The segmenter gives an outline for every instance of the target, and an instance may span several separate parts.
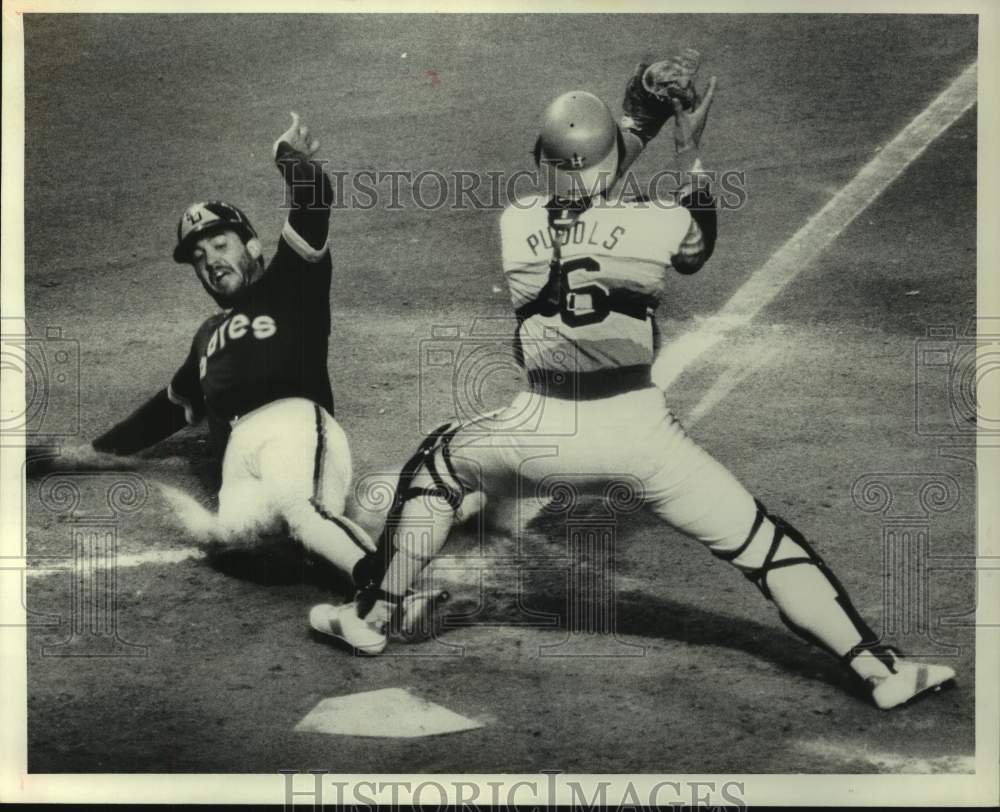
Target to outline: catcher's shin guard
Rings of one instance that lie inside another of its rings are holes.
[[[443,542],[444,538],[414,539],[415,534],[407,528],[406,505],[419,497],[433,498],[444,503],[451,512],[448,527],[466,495],[472,490],[464,485],[455,471],[451,457],[450,443],[461,428],[459,424],[445,424],[434,431],[422,442],[417,451],[404,465],[398,479],[393,501],[375,552],[359,561],[353,572],[354,581],[358,591],[358,613],[364,619],[378,600],[398,607],[410,592],[409,587]],[[398,579],[410,582],[390,592],[385,582],[392,569],[403,571],[403,576]],[[409,560],[404,567],[400,560],[393,569],[393,561],[400,555]]]
[[[771,516],[759,501],[753,525],[745,542],[735,550],[714,552],[717,556],[733,563],[778,607],[781,619],[796,634],[830,652],[866,684],[873,703],[882,710],[906,704],[917,698],[942,689],[953,681],[956,673],[950,667],[906,660],[898,651],[882,644],[854,607],[843,586],[799,531],[779,517]]]
[[[883,656],[879,640],[854,607],[844,587],[798,530],[779,517],[769,515],[765,507],[758,501],[754,523],[744,543],[732,551],[715,551],[715,555],[734,564],[755,584],[766,598],[776,604],[782,621],[797,635],[827,650],[848,663],[863,651],[869,651],[879,658]]]

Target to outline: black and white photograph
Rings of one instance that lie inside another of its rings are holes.
[[[1000,467],[1000,303],[995,292],[997,174],[987,125],[996,125],[996,8],[985,2],[738,6],[688,4],[376,7],[347,3],[278,7],[4,3],[2,549],[5,801],[115,797],[121,779],[135,801],[248,799],[280,803],[742,807],[761,802],[987,805],[997,797],[997,641],[1000,558],[994,502]]]

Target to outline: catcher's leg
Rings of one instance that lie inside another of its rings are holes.
[[[889,709],[940,687],[954,678],[955,672],[947,666],[925,664],[901,659],[899,652],[882,644],[854,607],[844,587],[799,531],[780,517],[770,515],[758,501],[755,519],[747,538],[738,548],[725,551],[712,550],[715,554],[739,567],[767,598],[775,603],[785,624],[802,637],[828,650],[869,685],[873,701],[881,708]]]
[[[842,584],[797,529],[778,517],[770,515],[724,467],[685,436],[685,454],[691,473],[668,489],[652,490],[660,496],[653,506],[658,514],[676,527],[706,543],[713,554],[737,566],[778,609],[781,619],[796,634],[830,652],[870,685],[874,702],[883,709],[896,706],[955,677],[951,668],[902,661],[897,652],[882,645],[855,608]]]
[[[295,414],[308,423],[267,442],[259,451],[260,474],[280,516],[284,518],[291,534],[307,548],[349,574],[360,560],[375,550],[375,545],[361,527],[343,515],[352,476],[350,448],[345,434],[337,422],[321,407],[312,403],[312,408],[304,411],[298,408]]]
[[[359,561],[353,572],[358,591],[355,602],[341,606],[322,605],[314,607],[310,615],[310,623],[315,630],[345,641],[361,654],[379,654],[387,643],[387,628],[394,615],[406,606],[406,601],[414,598],[409,592],[422,571],[444,544],[455,521],[455,514],[465,496],[480,487],[477,478],[464,470],[460,476],[452,459],[451,444],[460,429],[458,425],[445,425],[429,435],[402,469],[393,501],[376,552]]]

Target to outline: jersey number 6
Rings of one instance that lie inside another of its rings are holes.
[[[570,327],[578,327],[598,323],[604,320],[610,312],[608,289],[602,284],[595,282],[580,284],[573,284],[587,272],[600,272],[600,264],[591,257],[580,257],[560,264],[560,315],[563,322]],[[577,275],[575,280],[570,277],[576,272],[585,272]]]

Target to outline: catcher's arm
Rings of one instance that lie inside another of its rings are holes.
[[[677,253],[671,259],[672,266],[681,273],[689,274],[698,271],[710,257],[714,250],[717,234],[717,218],[716,203],[712,194],[708,176],[702,168],[699,153],[700,142],[716,89],[716,77],[712,76],[704,97],[694,96],[694,102],[690,110],[685,110],[682,101],[674,97],[671,102],[673,108],[675,152],[686,177],[677,194],[679,203],[691,212],[692,220],[691,226]]]
[[[679,55],[649,64],[641,61],[626,83],[623,105],[623,114],[620,123],[626,149],[621,168],[622,173],[632,164],[649,141],[655,137],[674,113],[673,100],[680,101],[683,109],[691,109],[697,101],[697,94],[693,81],[698,69],[700,54],[692,49],[687,49]]]
[[[622,176],[628,168],[639,156],[648,142],[657,134],[672,113],[672,107],[663,103],[643,87],[642,77],[649,66],[645,63],[639,63],[626,82],[625,91],[622,105],[623,113],[619,125],[625,147],[619,171]]]

